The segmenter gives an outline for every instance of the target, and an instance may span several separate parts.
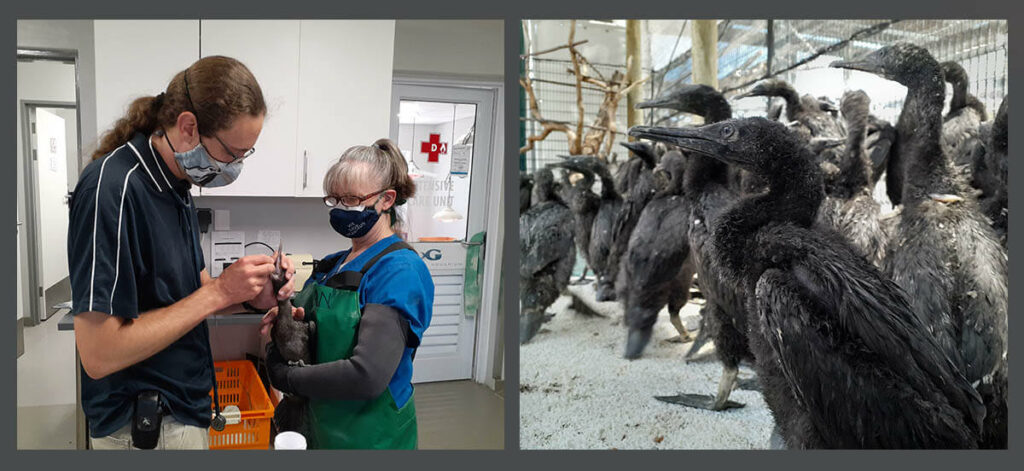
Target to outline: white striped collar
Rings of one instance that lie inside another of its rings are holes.
[[[126,143],[136,156],[148,175],[153,184],[159,192],[163,192],[163,188],[161,186],[157,181],[153,173],[146,162],[146,160],[141,154],[137,148],[130,141]]]

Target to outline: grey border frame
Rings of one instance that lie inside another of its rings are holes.
[[[553,2],[549,0],[526,0],[493,3],[465,0],[446,2],[441,9],[436,2],[403,0],[401,5],[379,2],[325,2],[318,4],[260,1],[211,2],[190,0],[151,4],[123,0],[95,3],[54,0],[47,2],[3,3],[9,44],[16,43],[15,19],[150,18],[335,18],[505,19],[505,192],[511,197],[517,187],[519,130],[518,71],[519,19],[568,18],[587,16],[598,18],[877,18],[889,17],[924,18],[1007,18],[1012,28],[1021,16],[1024,4],[993,0],[976,0],[966,4],[961,0],[914,0],[903,3],[883,0],[862,0],[855,2],[823,2],[811,0],[789,0],[785,3],[742,0],[727,2],[627,2],[604,0]],[[10,419],[0,436],[7,444],[12,466],[120,469],[135,466],[146,469],[181,469],[182,465],[200,465],[205,468],[229,468],[255,464],[272,470],[314,464],[330,470],[338,466],[365,468],[423,467],[521,469],[635,469],[652,465],[709,469],[846,469],[862,471],[868,466],[964,470],[981,466],[1008,470],[1013,462],[1021,463],[1020,427],[1011,426],[1010,452],[905,451],[761,452],[681,451],[651,452],[571,451],[550,452],[518,451],[518,396],[506,396],[506,452],[431,451],[427,452],[312,452],[300,455],[273,453],[161,453],[155,461],[144,454],[93,453],[16,451],[16,421]],[[518,384],[518,249],[511,231],[518,226],[517,198],[506,197],[505,218],[507,237],[502,259],[502,306],[506,314],[506,381]],[[9,379],[0,399],[8,408],[8,417],[15,417],[15,359],[10,355],[0,374]],[[1,73],[8,97],[14,97],[15,75],[10,64]],[[9,303],[13,305],[14,275],[9,272],[0,282]],[[1024,164],[1010,164],[1011,179],[1024,178]],[[6,115],[0,129],[12,133],[14,117]],[[7,201],[14,201],[14,181],[8,180]],[[1015,30],[1008,39],[1015,50],[1021,43]],[[1010,75],[1018,76],[1019,60],[1009,63]],[[14,232],[9,231],[5,246],[14,248]],[[1011,410],[1013,424],[1019,423],[1019,407]],[[1010,291],[1024,283],[1011,276]],[[1011,190],[1014,207],[1023,192]],[[8,221],[16,210],[6,206]],[[1024,125],[1015,119],[1011,132]],[[1021,311],[1011,301],[1012,316]]]

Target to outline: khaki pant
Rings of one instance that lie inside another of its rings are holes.
[[[209,442],[208,429],[194,426],[186,425],[179,422],[171,415],[163,416],[161,427],[161,432],[157,444],[154,449],[168,450],[181,449],[209,449]],[[98,450],[138,450],[132,446],[131,434],[131,421],[109,436],[98,438],[90,438],[90,448]]]

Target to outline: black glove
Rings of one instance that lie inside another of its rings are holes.
[[[289,381],[289,375],[295,367],[289,365],[273,342],[269,342],[266,349],[267,374],[272,387],[284,393],[294,393]]]

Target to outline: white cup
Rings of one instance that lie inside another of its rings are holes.
[[[307,443],[305,437],[299,433],[291,431],[277,433],[274,443],[274,448],[277,450],[303,450],[307,448]]]

